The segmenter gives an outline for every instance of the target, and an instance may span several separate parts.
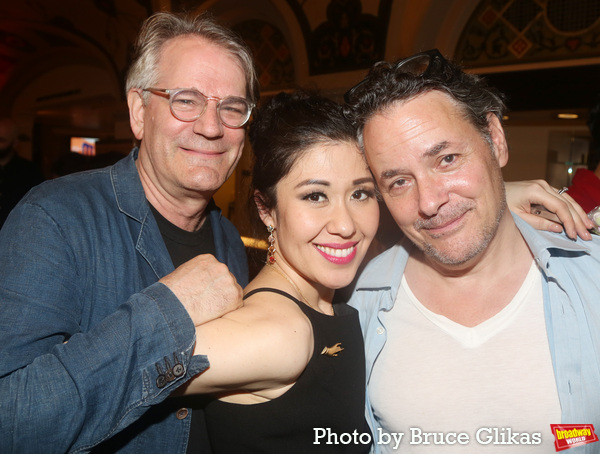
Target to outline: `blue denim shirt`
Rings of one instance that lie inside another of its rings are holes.
[[[545,316],[549,342],[562,414],[562,422],[576,424],[595,424],[596,431],[600,430],[600,242],[597,236],[590,242],[572,241],[561,235],[536,231],[517,217],[513,216],[535,259],[542,271]],[[379,317],[380,311],[388,311],[393,307],[412,245],[405,237],[400,243],[371,261],[357,282],[356,290],[349,303],[359,310],[366,351],[366,416],[374,435],[380,426],[372,411],[369,395],[369,381],[374,364],[386,341],[386,328]],[[598,442],[570,449],[570,453],[598,453],[600,449]],[[375,440],[373,448],[376,453],[381,452]]]
[[[81,173],[46,182],[32,190],[12,212],[0,233],[0,453],[44,453],[87,452],[98,446],[94,452],[154,452],[185,453],[191,418],[167,397],[176,388],[209,366],[207,356],[192,356],[195,334],[193,322],[175,295],[158,280],[173,271],[173,265],[147,201],[135,165],[138,150],[134,149],[130,155],[109,168]],[[247,285],[248,273],[245,250],[235,227],[214,209],[209,216],[213,231],[218,260],[227,264],[242,286]],[[161,381],[176,364],[180,364],[177,376]],[[101,444],[108,439],[111,445]]]

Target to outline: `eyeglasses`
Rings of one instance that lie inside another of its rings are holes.
[[[408,73],[412,75],[425,77],[429,76],[443,67],[449,67],[448,62],[437,49],[432,49],[406,58],[399,61],[393,66],[393,72],[399,72]],[[367,82],[368,78],[365,78],[349,90],[344,95],[344,100],[348,103],[357,90]],[[375,65],[384,64],[386,62],[380,62]]]
[[[217,110],[220,121],[226,126],[233,128],[239,128],[246,124],[250,117],[254,104],[248,102],[245,98],[230,96],[224,98],[212,97],[207,96],[194,89],[182,88],[184,89],[163,89],[150,87],[142,90],[155,94],[167,96],[169,100],[170,108],[173,115],[178,119],[185,122],[190,122],[199,118],[206,110],[209,100],[213,100],[217,101]]]

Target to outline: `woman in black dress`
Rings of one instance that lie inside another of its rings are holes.
[[[249,134],[256,158],[253,176],[254,200],[269,240],[267,263],[245,290],[244,307],[197,329],[197,343],[209,357],[211,367],[191,382],[186,392],[214,392],[219,398],[206,407],[206,417],[214,453],[245,453],[368,452],[372,438],[364,417],[364,350],[357,312],[346,304],[333,304],[334,291],[351,284],[378,228],[379,210],[374,181],[356,142],[354,130],[336,103],[311,93],[279,94],[256,113]]]

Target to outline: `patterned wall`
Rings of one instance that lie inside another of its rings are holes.
[[[393,0],[379,0],[376,15],[363,12],[363,3],[359,0],[331,0],[327,3],[323,0],[321,4],[326,5],[326,20],[315,27],[310,27],[305,11],[307,0],[286,0],[293,10],[302,29],[307,47],[307,53],[309,60],[309,71],[311,75],[316,75],[368,68],[374,63],[382,59],[385,53],[385,44],[391,7]]]
[[[363,13],[360,0],[331,0],[327,7],[327,20],[316,28],[310,35],[308,52],[311,74],[319,74],[367,68],[377,61],[382,60],[385,52],[385,43],[389,14],[381,14],[377,16]],[[382,2],[383,7],[389,6],[391,2]]]
[[[520,63],[600,57],[600,0],[482,0],[464,30],[454,56],[468,66],[479,67]]]
[[[290,49],[281,32],[270,24],[259,20],[244,21],[233,28],[240,34],[252,49],[254,56],[261,88],[264,91],[280,90],[294,86],[294,65]]]
[[[291,8],[302,31],[308,57],[310,75],[316,75],[368,68],[374,63],[382,59],[385,53],[385,43],[392,0],[370,0],[377,5],[377,14],[363,13],[363,2],[359,0],[286,0]],[[292,81],[288,76],[293,75],[293,65],[291,55],[285,55],[290,49],[276,25],[254,20],[238,24],[235,28],[254,49],[261,76],[261,85],[263,89],[273,89],[290,87]],[[171,0],[171,8],[175,11],[192,10],[206,2],[199,0]],[[325,9],[325,20],[319,24],[311,26],[309,16],[315,9]]]

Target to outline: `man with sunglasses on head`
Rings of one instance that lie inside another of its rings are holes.
[[[241,306],[241,289],[249,279],[245,250],[237,231],[214,204],[212,197],[231,174],[242,153],[247,122],[258,96],[258,83],[249,50],[236,35],[207,18],[158,13],[143,23],[126,86],[131,126],[139,145],[124,159],[109,168],[69,176],[40,185],[15,208],[0,233],[0,396],[0,452],[161,452],[178,453],[201,452],[203,440],[189,436],[202,414],[191,411],[192,401],[166,397],[209,365],[209,357],[193,354],[196,326]]]
[[[358,282],[350,304],[360,310],[366,348],[368,417],[375,437],[376,452],[553,452],[555,439],[550,424],[600,424],[600,241],[574,241],[561,234],[535,231],[507,209],[501,169],[508,161],[508,148],[501,122],[505,108],[502,96],[477,76],[468,74],[432,50],[393,64],[376,64],[364,81],[347,93],[348,111],[357,127],[359,140],[388,209],[405,236],[398,244],[369,263]],[[572,452],[597,452],[597,442],[577,448]]]

